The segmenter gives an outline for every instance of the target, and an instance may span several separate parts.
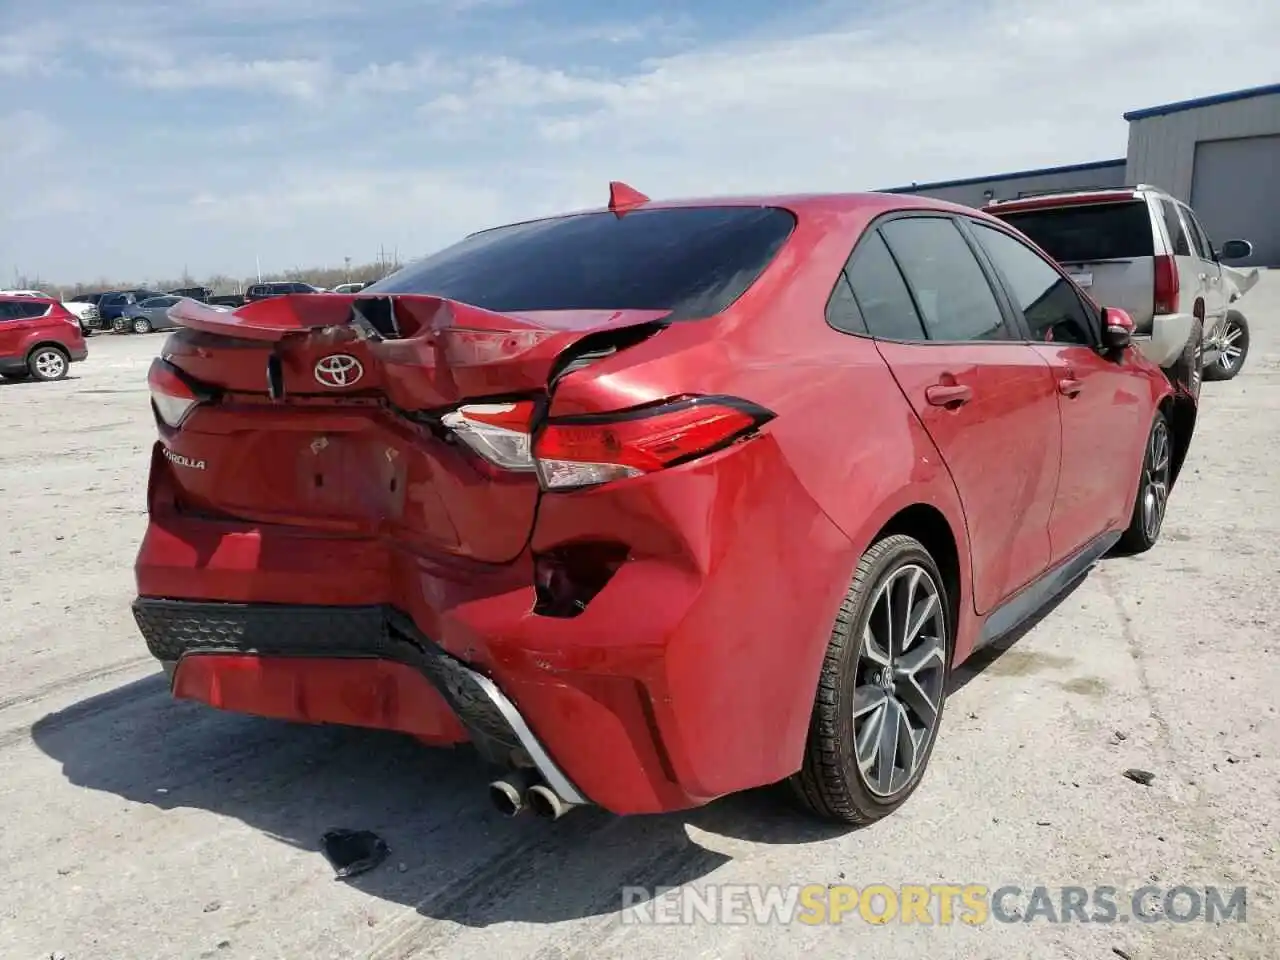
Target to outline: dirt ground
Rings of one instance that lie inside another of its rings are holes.
[[[1234,383],[1206,383],[1197,435],[1159,547],[1139,559],[1106,559],[1036,627],[1001,655],[959,677],[924,786],[896,816],[855,833],[810,823],[768,790],[727,799],[690,814],[626,820],[583,809],[552,825],[530,817],[504,821],[488,805],[484,772],[468,752],[431,752],[395,735],[279,724],[173,702],[130,617],[133,554],[142,531],[151,424],[144,373],[165,336],[97,336],[70,380],[55,384],[0,384],[0,858],[6,869],[0,907],[0,956],[7,958],[343,958],[347,957],[740,958],[871,956],[878,958],[1274,958],[1279,956],[1277,813],[1280,808],[1280,586],[1280,275],[1271,274],[1242,303],[1254,330],[1248,367]],[[749,884],[957,884],[1116,887],[1124,896],[1142,886],[1248,887],[1247,922],[891,924],[644,925],[620,922],[622,886]],[[375,829],[393,849],[381,868],[340,883],[316,849],[321,833],[333,826]],[[1155,773],[1148,787],[1123,778],[1128,767]]]

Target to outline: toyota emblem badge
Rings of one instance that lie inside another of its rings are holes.
[[[340,388],[352,386],[363,377],[363,366],[356,357],[345,354],[335,354],[324,357],[317,362],[314,369],[314,377],[322,386]]]

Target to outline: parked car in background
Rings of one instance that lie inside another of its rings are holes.
[[[245,292],[245,301],[250,302],[293,294],[314,294],[326,292],[321,288],[302,282],[268,282],[250,285]]]
[[[337,285],[333,288],[332,292],[338,294],[349,294],[358,293],[370,285],[364,282],[350,282]]]
[[[98,309],[93,301],[84,301],[79,298],[72,298],[63,302],[63,306],[77,318],[82,332],[86,336],[91,334],[98,316]],[[41,299],[58,299],[45,292],[36,290],[0,290],[0,296],[20,296]]]
[[[1157,187],[1141,186],[1048,194],[996,202],[984,209],[1018,229],[1063,265],[1096,302],[1123,308],[1135,320],[1138,348],[1176,382],[1193,391],[1198,391],[1202,371],[1207,379],[1231,379],[1244,365],[1249,344],[1248,325],[1242,313],[1229,305],[1256,282],[1257,273],[1224,272],[1221,261],[1248,258],[1253,248],[1245,241],[1231,239],[1216,249],[1191,208]]]
[[[185,298],[170,294],[147,299],[126,306],[117,322],[117,332],[127,331],[138,334],[174,329],[178,326],[168,316],[168,309]]]
[[[194,286],[167,291],[168,295],[175,296],[181,298],[188,298],[203,302],[209,302],[214,293],[213,289],[203,286]]]
[[[925,776],[954,666],[1025,624],[1114,546],[1136,554],[1155,544],[1195,426],[1195,403],[1131,346],[1133,323],[1122,310],[1097,307],[1056,264],[1009,225],[976,210],[921,197],[883,194],[690,200],[663,205],[615,183],[608,208],[486,230],[354,294],[251,303],[231,313],[183,300],[170,311],[180,325],[148,373],[157,437],[150,463],[149,526],[136,559],[136,623],[178,697],[277,718],[397,729],[434,744],[470,743],[509,772],[490,783],[490,800],[509,816],[528,809],[552,819],[586,802],[619,814],[672,811],[784,779],[814,814],[851,824],[878,820],[901,805]]]
[[[77,318],[57,298],[0,295],[0,375],[7,379],[61,380],[67,376],[71,363],[84,360],[87,355],[87,346]]]
[[[207,302],[214,305],[233,307],[239,307],[245,303],[245,298],[243,294],[233,294],[229,295],[214,295],[209,297]]]
[[[126,307],[144,300],[162,296],[164,294],[144,289],[134,289],[123,291],[114,291],[103,294],[98,304],[99,314],[97,325],[99,329],[111,330],[116,329],[116,321],[122,317]]]

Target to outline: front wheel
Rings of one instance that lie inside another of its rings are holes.
[[[152,326],[149,320],[144,317],[138,317],[133,320],[132,325],[133,332],[137,334],[146,334],[152,332]]]
[[[55,347],[39,347],[28,357],[28,369],[30,377],[36,380],[45,382],[60,380],[66,377],[69,369],[69,359],[66,353]]]
[[[1130,554],[1142,553],[1152,548],[1158,540],[1164,520],[1172,481],[1172,435],[1165,413],[1157,411],[1144,451],[1138,490],[1129,526],[1122,535],[1118,545],[1122,552]]]
[[[864,555],[835,622],[821,674],[802,769],[790,780],[798,798],[812,812],[826,819],[857,825],[872,823],[897,809],[919,785],[932,751],[943,712],[951,650],[952,624],[944,582],[932,557],[916,539],[896,534],[876,542]]]
[[[1216,381],[1225,381],[1233,379],[1241,370],[1248,355],[1250,340],[1249,328],[1246,319],[1239,312],[1232,311],[1224,322],[1221,334],[1218,338],[1219,354],[1217,359],[1204,370],[1205,380]]]

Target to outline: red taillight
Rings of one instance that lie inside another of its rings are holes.
[[[152,402],[158,417],[166,426],[175,429],[181,425],[195,407],[205,398],[184,380],[173,366],[158,356],[149,368],[148,381]]]
[[[1154,313],[1158,315],[1177,313],[1180,288],[1179,277],[1175,257],[1162,255],[1154,257]]]
[[[749,434],[774,416],[760,407],[734,398],[691,398],[653,408],[605,416],[578,417],[549,421],[536,437],[534,451],[539,477],[545,490],[568,489],[651,473],[713,452]]]
[[[536,472],[544,490],[572,489],[642,475],[712,453],[755,431],[774,416],[770,411],[736,398],[695,397],[639,410],[550,420],[539,428],[534,423],[537,407],[530,401],[496,404],[467,404],[444,416],[441,422],[473,450],[489,462],[511,471]]]

